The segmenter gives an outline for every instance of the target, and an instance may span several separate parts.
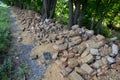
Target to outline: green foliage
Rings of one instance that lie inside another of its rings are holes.
[[[7,13],[5,8],[1,7],[0,8],[0,14],[1,12],[0,17],[0,52],[4,53],[5,52],[6,52],[9,46],[10,41],[10,37],[9,32],[10,26],[8,13]]]
[[[3,61],[5,62],[1,65],[0,66],[0,79],[3,80],[11,80],[10,77],[10,76],[13,72],[13,66],[11,58],[9,58]]]
[[[24,75],[28,74],[27,71],[28,73],[29,66],[25,66],[21,65],[18,72],[16,74],[16,78],[19,79],[20,77],[20,79],[24,77],[26,76]]]
[[[55,18],[60,22],[63,24],[67,24],[68,22],[68,0],[57,0],[56,10],[55,14],[56,14]]]

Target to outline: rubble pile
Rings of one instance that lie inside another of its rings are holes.
[[[103,76],[108,76],[107,71],[111,70],[115,70],[119,73],[115,75],[118,75],[119,77],[120,69],[120,40],[116,40],[118,39],[116,37],[109,39],[108,39],[103,36],[99,34],[98,35],[94,35],[94,31],[93,30],[89,30],[84,27],[81,28],[77,25],[72,26],[72,29],[70,30],[63,29],[63,26],[57,22],[52,21],[54,20],[50,20],[46,19],[43,23],[40,19],[40,16],[36,15],[33,16],[29,18],[26,11],[21,11],[17,9],[18,10],[17,12],[14,8],[13,10],[19,14],[18,18],[23,25],[28,24],[30,25],[28,26],[24,26],[23,31],[27,30],[31,32],[35,37],[39,43],[39,44],[54,43],[53,47],[57,52],[52,55],[52,58],[57,64],[61,70],[60,73],[63,76],[61,77],[66,77],[70,79],[71,80],[101,80],[102,75]],[[119,80],[120,78],[120,77],[118,78]],[[25,22],[26,20],[26,24]]]

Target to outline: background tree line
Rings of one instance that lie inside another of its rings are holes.
[[[81,28],[81,26],[85,26],[89,29],[93,29],[96,33],[96,34],[100,33],[104,34],[104,35],[109,37],[109,34],[112,28],[113,29],[119,31],[120,31],[120,0],[1,0],[4,2],[8,4],[8,5],[20,7],[22,9],[28,9],[33,10],[39,12],[42,16],[43,21],[47,18],[53,19],[53,18],[58,20],[59,21],[64,24],[68,24],[68,29],[71,29],[71,26],[75,24],[78,24]]]

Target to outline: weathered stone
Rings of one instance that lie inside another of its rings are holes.
[[[94,59],[94,57],[90,54],[81,59],[82,63],[91,63]]]
[[[52,56],[52,59],[56,59],[58,55],[58,53],[54,53]]]
[[[85,42],[83,42],[78,46],[79,50],[80,55],[86,48]]]
[[[93,40],[89,40],[85,43],[87,47],[92,48],[96,48],[96,42]]]
[[[116,37],[114,37],[109,39],[112,41],[115,41],[119,38]]]
[[[18,37],[17,40],[19,42],[23,41],[22,40],[22,37]]]
[[[112,44],[112,55],[117,55],[119,50],[117,45],[116,44]]]
[[[55,44],[60,45],[64,43],[64,40],[59,40],[55,42],[57,43]]]
[[[69,37],[73,37],[77,35],[73,30],[70,30],[68,35]]]
[[[94,31],[92,30],[86,30],[86,34],[90,37],[94,35]]]
[[[89,49],[87,48],[81,55],[82,58],[88,55],[89,53]]]
[[[98,69],[99,68],[103,65],[103,64],[102,60],[97,60],[94,64],[93,62],[93,67]]]
[[[68,57],[68,51],[64,50],[63,53],[62,57],[63,56],[64,57]]]
[[[96,60],[97,60],[101,59],[101,56],[96,56]]]
[[[101,59],[103,64],[107,64],[108,62],[106,58],[107,57],[102,57],[102,59]]]
[[[101,56],[105,56],[110,54],[112,52],[112,48],[111,47],[107,47],[105,46],[103,47],[102,47],[99,49],[101,53]]]
[[[69,74],[70,73],[64,70],[60,70],[62,71],[59,73],[61,73],[63,77],[67,77]]]
[[[115,59],[109,56],[106,56],[107,60],[108,60],[109,64],[115,63]]]
[[[80,76],[77,72],[73,71],[74,72],[70,73],[68,77],[71,79],[69,80],[84,80],[81,75]]]
[[[105,40],[105,37],[99,34],[96,36],[96,37],[98,41]]]
[[[58,63],[60,68],[63,69],[65,69],[68,65],[68,63],[67,62],[63,62],[59,61],[62,63]]]
[[[55,50],[59,50],[59,46],[57,45],[53,45],[53,47]]]
[[[66,62],[67,61],[67,57],[62,57],[61,60],[62,62]]]
[[[93,55],[100,55],[100,54],[98,50],[99,49],[94,49],[93,47],[91,50],[90,48],[90,53]]]
[[[83,34],[82,36],[82,40],[85,41],[89,38],[87,34]]]
[[[68,73],[72,72],[73,69],[69,67],[66,67],[65,69]]]
[[[72,68],[76,67],[79,63],[78,63],[77,59],[73,58],[72,58],[68,60],[68,66]]]
[[[75,71],[78,72],[78,73],[83,75],[87,73],[82,69],[79,67],[75,67]]]
[[[69,48],[74,46],[75,45],[74,42],[69,42],[68,45]]]
[[[99,80],[96,75],[94,77],[93,75],[93,80]]]
[[[75,55],[75,53],[71,52],[69,52],[68,56],[69,58],[73,58]]]
[[[72,28],[72,30],[75,30],[79,28],[79,25],[73,25]]]
[[[31,59],[34,60],[38,59],[38,55],[33,55],[32,54]]]
[[[59,46],[59,50],[64,50],[68,48],[68,45],[69,44],[65,43]]]
[[[105,42],[104,41],[100,41],[96,43],[96,48],[100,48],[100,47],[104,46]]]
[[[116,63],[111,65],[112,68],[118,70],[120,70],[120,62],[116,62]]]
[[[90,48],[99,48],[105,44],[105,42],[103,41],[95,42],[97,41],[90,39],[92,40],[89,40],[86,42],[86,46]]]
[[[71,41],[75,41],[82,38],[79,37],[81,36],[76,36],[74,37],[73,38],[72,36]]]
[[[82,64],[81,66],[81,70],[82,69],[88,73],[89,74],[90,74],[94,71],[93,70],[88,64]]]
[[[105,64],[102,66],[102,70],[108,70],[110,66],[107,64]]]

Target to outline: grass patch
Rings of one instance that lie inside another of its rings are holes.
[[[10,43],[10,37],[9,33],[10,27],[10,19],[9,15],[6,10],[8,8],[0,7],[0,54],[3,55],[6,53]]]
[[[7,56],[8,49],[10,45],[10,39],[11,41],[10,32],[10,17],[7,11],[7,7],[1,6],[0,7],[0,80],[11,80],[11,76],[13,72],[12,67],[13,69],[13,65],[11,60],[13,60]]]

